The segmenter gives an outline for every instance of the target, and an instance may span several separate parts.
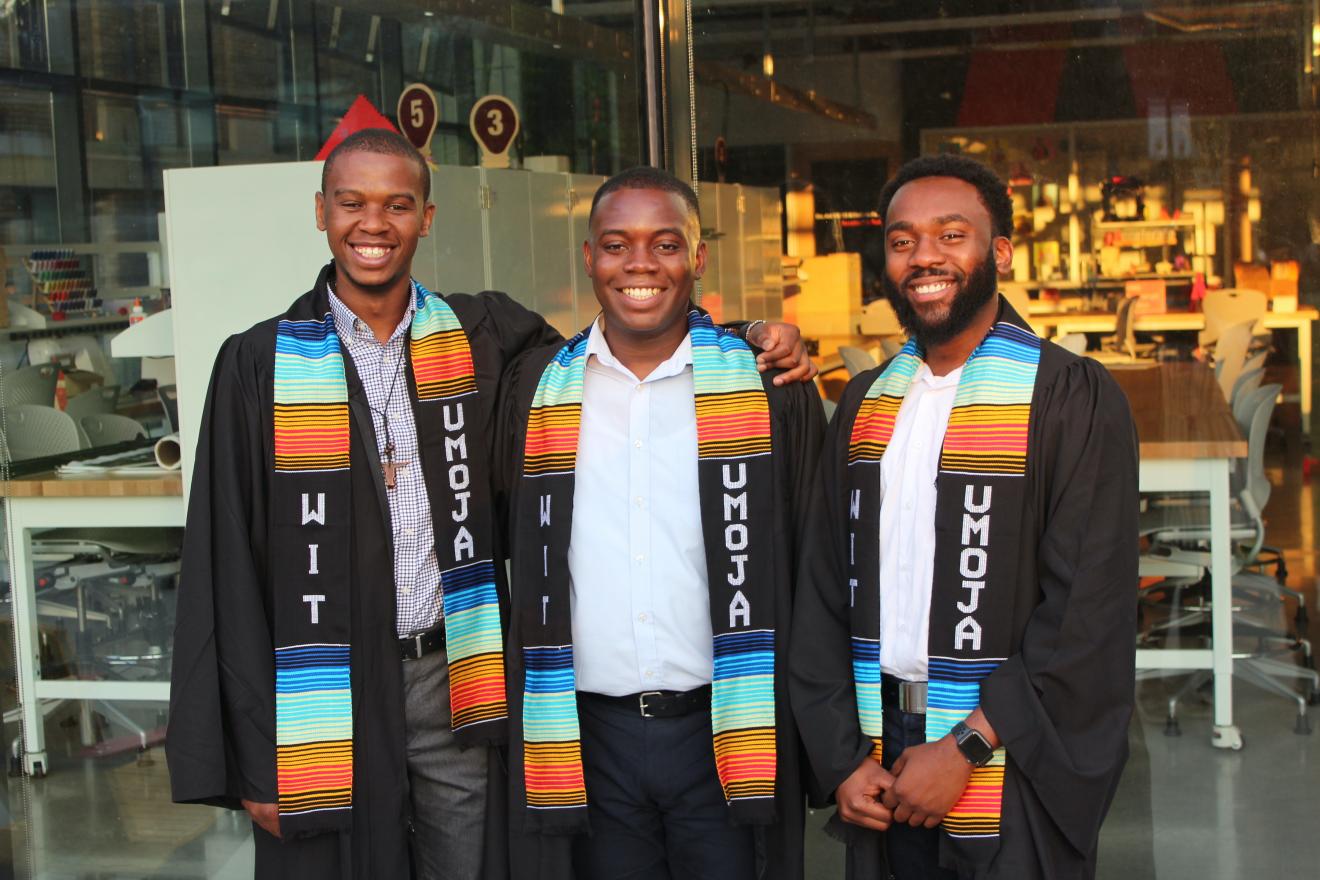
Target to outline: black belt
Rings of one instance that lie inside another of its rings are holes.
[[[686,692],[666,691],[650,691],[621,696],[611,696],[581,691],[578,696],[638,711],[643,718],[668,718],[684,716],[693,712],[709,710],[711,703],[711,686],[707,685]]]
[[[402,659],[406,661],[419,659],[434,652],[445,648],[445,631],[443,623],[429,630],[412,636],[399,639],[399,643]]]
[[[882,702],[885,707],[894,707],[905,714],[927,714],[927,699],[928,683],[907,681],[882,673],[881,679],[882,691]]]

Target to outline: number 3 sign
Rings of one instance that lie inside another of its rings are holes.
[[[504,168],[509,167],[508,151],[519,130],[519,120],[517,111],[511,100],[499,95],[488,95],[475,102],[470,114],[470,128],[481,149],[483,167]]]

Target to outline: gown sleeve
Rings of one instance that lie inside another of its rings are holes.
[[[564,343],[564,337],[539,314],[523,306],[505,293],[497,291],[485,291],[477,296],[484,301],[490,321],[495,330],[495,337],[502,353],[502,363],[508,364],[521,353],[544,346]]]
[[[240,798],[269,803],[277,800],[275,776],[273,651],[260,557],[265,545],[265,463],[261,398],[252,346],[241,337],[232,337],[220,351],[209,388],[198,445],[185,534],[175,629],[167,755],[174,801],[240,808]]]
[[[1034,600],[1018,650],[982,683],[982,709],[1006,748],[1010,760],[1064,839],[1081,855],[1092,852],[1127,755],[1127,730],[1134,703],[1134,645],[1138,552],[1138,446],[1127,397],[1100,365],[1084,360],[1070,364],[1040,403],[1046,415],[1038,430],[1040,488],[1035,492],[1042,526],[1036,550],[1040,595],[1019,597],[1018,602]]]
[[[800,561],[789,660],[791,701],[808,761],[808,795],[813,806],[832,804],[834,792],[870,752],[870,742],[862,733],[858,717],[850,650],[850,628],[845,558],[847,525],[843,493],[848,442],[858,403],[875,374],[867,371],[850,382],[825,433],[819,467],[807,492],[808,510],[803,527],[806,536]]]

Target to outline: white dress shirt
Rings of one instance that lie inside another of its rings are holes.
[[[686,337],[672,356],[641,381],[612,355],[598,320],[588,341],[569,554],[574,658],[577,690],[617,696],[652,690],[685,691],[711,683],[713,656],[706,560],[700,513],[697,462],[698,456],[691,342]]]
[[[941,449],[963,367],[936,378],[924,363],[916,373],[897,416],[892,436],[882,459],[882,502],[880,514],[880,574],[881,620],[880,663],[883,672],[908,681],[926,681],[928,673],[928,636],[935,542],[936,480]]]

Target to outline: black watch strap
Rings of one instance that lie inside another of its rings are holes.
[[[992,759],[994,751],[987,739],[978,731],[962,722],[958,722],[951,731],[958,748],[968,763],[975,767],[983,767]]]

